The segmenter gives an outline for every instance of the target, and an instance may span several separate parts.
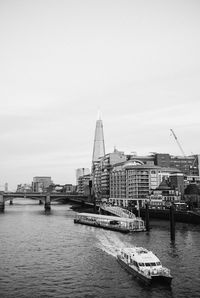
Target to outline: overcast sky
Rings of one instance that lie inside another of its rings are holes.
[[[54,0],[12,0],[0,0],[0,186],[7,182],[13,191],[19,183],[31,183],[33,176],[50,175],[55,183],[75,183],[75,169],[81,167],[91,167],[94,134],[98,111],[101,110],[104,130],[106,153],[112,152],[114,147],[127,153],[135,151],[140,155],[158,152],[180,155],[182,154],[169,129],[173,128],[186,154],[200,153],[200,0],[194,0],[156,0]]]

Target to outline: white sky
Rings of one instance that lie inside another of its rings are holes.
[[[101,109],[105,137],[106,153],[112,152],[114,147],[127,153],[135,151],[139,154],[147,154],[153,151],[181,155],[180,149],[170,133],[170,128],[173,128],[186,154],[200,153],[200,30],[200,0],[195,0],[156,0],[78,0],[23,0],[0,0],[0,186],[6,182],[14,189],[20,183],[31,183],[33,176],[50,175],[55,183],[75,183],[75,169],[79,167],[90,167],[91,163],[95,126],[98,110]]]

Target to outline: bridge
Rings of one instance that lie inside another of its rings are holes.
[[[44,204],[44,207],[45,211],[51,210],[51,202],[54,201],[61,201],[65,202],[70,201],[88,204],[89,205],[94,205],[92,201],[92,198],[84,195],[67,193],[47,192],[0,192],[0,211],[3,211],[5,208],[5,203],[6,201],[10,201],[10,205],[14,204],[13,203],[13,199],[16,198],[28,198],[36,200],[40,201],[39,202],[39,204]]]

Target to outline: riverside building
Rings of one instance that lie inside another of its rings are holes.
[[[174,188],[167,180],[163,179],[163,180],[157,188],[151,191],[151,193],[148,198],[149,206],[152,208],[156,208],[160,209],[168,207],[172,204],[170,203],[177,203],[181,201],[181,192],[177,189]],[[171,177],[174,178],[174,177],[175,176]]]
[[[173,190],[177,190],[179,194],[183,194],[185,186],[184,182],[186,175],[172,163],[173,167],[168,166],[169,164],[159,156],[157,162],[159,165],[155,165],[155,155],[147,156],[126,155],[125,153],[114,148],[114,152],[107,154],[96,162],[93,171],[93,179],[95,187],[95,194],[98,199],[107,198],[122,198],[124,203],[124,199],[141,201],[148,197],[150,192],[158,187],[161,182],[165,179],[168,179],[172,186]],[[194,177],[199,178],[199,175]]]
[[[130,155],[125,155],[124,152],[114,149],[113,153],[106,154],[104,157],[100,158],[96,165],[93,173],[94,177],[93,178],[95,182],[96,197],[99,199],[109,199],[109,203],[123,206],[127,206],[140,201],[140,206],[144,205],[144,202],[148,199],[151,192],[157,188],[164,179],[167,179],[171,184],[173,192],[178,192],[178,196],[184,192],[184,175],[178,169],[174,168],[157,166],[145,157],[136,159],[136,156],[131,157]]]
[[[149,195],[150,189],[155,189],[159,184],[159,172],[160,168],[156,166],[150,165],[145,165],[140,161],[133,160],[129,160],[129,161],[119,164],[114,165],[110,174],[110,200],[109,198],[110,203],[126,207],[130,206],[134,202],[139,202],[140,206],[144,205],[144,203]]]
[[[114,166],[115,165],[121,162],[126,162],[127,158],[123,151],[119,151],[115,148],[113,152],[105,155],[104,157],[100,158],[98,162],[96,163],[93,174],[96,193],[98,198],[109,198],[110,196],[110,175]]]

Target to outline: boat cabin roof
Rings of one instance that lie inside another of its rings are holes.
[[[160,261],[157,256],[154,255],[153,252],[147,250],[147,249],[140,247],[136,247],[132,248],[126,248],[122,249],[122,251],[133,258],[136,262],[141,263],[159,262],[161,262]]]
[[[137,221],[135,220],[141,221],[141,219],[137,218],[130,218],[114,216],[105,215],[89,213],[77,213],[77,216],[81,216],[91,218],[97,219],[108,220],[112,221],[113,220],[122,222],[123,221],[131,223]]]

